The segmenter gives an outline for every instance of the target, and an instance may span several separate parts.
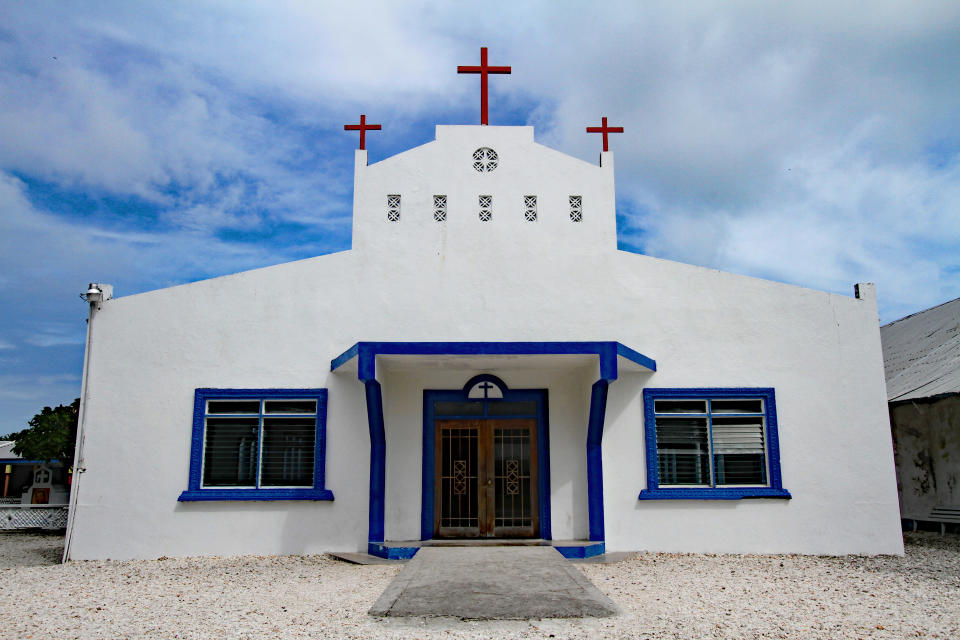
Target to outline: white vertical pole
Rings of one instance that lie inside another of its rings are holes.
[[[88,398],[88,381],[91,353],[93,320],[102,300],[89,302],[89,313],[87,321],[87,329],[81,385],[81,399],[78,412],[78,425],[75,448],[67,524],[62,562],[66,562],[70,557],[71,543],[74,523],[78,506],[78,490],[84,470],[83,444],[84,440],[84,428]]]

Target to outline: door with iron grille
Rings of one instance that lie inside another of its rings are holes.
[[[535,537],[538,532],[536,419],[510,419],[436,420],[435,532],[438,537]]]

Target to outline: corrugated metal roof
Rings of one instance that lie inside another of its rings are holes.
[[[960,392],[960,298],[948,302],[882,326],[881,332],[888,400],[892,402]]]
[[[12,452],[12,448],[15,443],[12,441],[0,441],[0,460],[14,460],[21,459],[21,456]]]

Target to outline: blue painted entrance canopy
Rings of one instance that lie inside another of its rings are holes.
[[[572,359],[581,362],[595,355],[599,366],[599,379],[592,384],[586,444],[588,517],[590,540],[596,542],[604,541],[603,492],[601,444],[609,383],[618,378],[620,369],[655,373],[656,365],[654,360],[618,342],[358,342],[331,362],[331,371],[356,372],[359,380],[364,384],[371,445],[368,553],[382,555],[388,552],[384,544],[385,465],[386,447],[382,392],[376,377],[377,357],[396,358],[412,358],[416,364],[428,367],[435,362],[445,362],[447,358],[484,358],[494,370],[500,363],[520,357],[536,362],[543,359],[545,366]],[[541,533],[550,531],[549,521],[541,527]],[[429,533],[425,527],[423,535],[428,537]]]
[[[359,342],[331,361],[331,371],[344,370],[352,371],[352,367],[356,366],[357,376],[361,381],[374,380],[376,376],[376,360],[378,356],[539,356],[595,355],[599,358],[600,378],[607,381],[617,380],[620,365],[636,371],[656,372],[656,361],[616,341],[592,341],[587,342]]]

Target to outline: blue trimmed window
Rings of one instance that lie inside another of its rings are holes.
[[[712,388],[664,389],[646,388],[644,392],[644,409],[647,475],[647,487],[639,495],[639,499],[701,499],[790,498],[781,482],[775,397],[773,388]]]
[[[333,493],[324,488],[325,432],[327,389],[205,389],[196,389],[188,489],[179,496],[180,501],[252,500],[333,500]]]

